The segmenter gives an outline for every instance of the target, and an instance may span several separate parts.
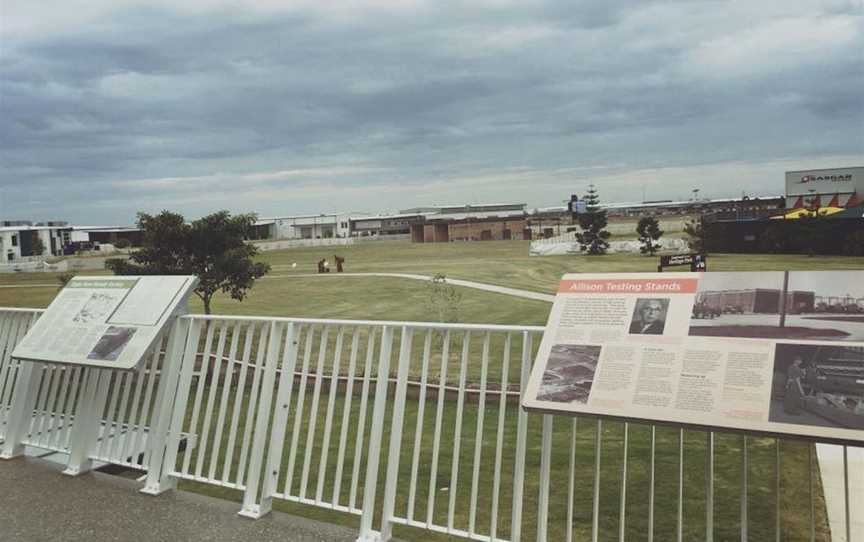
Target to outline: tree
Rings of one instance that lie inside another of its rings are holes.
[[[459,321],[459,311],[462,298],[462,294],[453,286],[447,283],[445,274],[436,274],[427,285],[427,292],[426,307],[429,312],[437,315],[438,321],[451,323]]]
[[[32,245],[32,251],[33,255],[40,256],[44,254],[45,250],[45,245],[41,238],[38,235],[34,234]]]
[[[257,252],[257,247],[245,241],[246,234],[256,220],[256,214],[240,214],[232,217],[228,211],[217,212],[187,224],[182,215],[166,211],[154,216],[139,212],[137,223],[143,234],[143,245],[133,252],[128,260],[116,258],[107,260],[106,267],[118,275],[196,275],[200,282],[194,293],[203,301],[205,313],[210,315],[212,298],[219,291],[229,294],[231,298],[242,301],[257,279],[266,274],[270,268],[269,264],[252,261]]]
[[[599,206],[599,197],[596,189],[592,183],[583,199],[585,203],[585,211],[578,216],[579,225],[582,231],[575,236],[580,245],[580,251],[586,251],[590,255],[604,255],[609,246],[607,240],[610,236],[609,232],[605,229],[608,223],[606,211]]]
[[[703,222],[704,222],[703,217],[693,218],[687,221],[684,226],[684,232],[688,237],[688,245],[691,251],[701,253],[706,251],[707,237]]]
[[[659,223],[656,217],[650,216],[640,218],[636,230],[641,244],[640,253],[653,256],[660,247],[659,238],[665,233],[659,227]]]

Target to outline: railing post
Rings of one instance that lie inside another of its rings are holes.
[[[397,380],[390,435],[389,451],[382,518],[381,537],[382,542],[388,542],[392,536],[392,520],[395,508],[395,501],[399,472],[399,465],[401,452],[404,412],[411,355],[413,334],[413,329],[406,326],[402,328]]]
[[[388,382],[393,335],[392,327],[383,326],[374,403],[367,456],[367,465],[364,488],[360,530],[357,542],[377,542],[381,540],[380,533],[373,530],[374,509],[383,432],[384,417],[386,412]]]
[[[277,369],[279,362],[280,339],[282,334],[282,325],[274,321],[270,325],[267,349],[256,419],[255,432],[253,438],[249,470],[244,493],[242,508],[239,515],[253,519],[257,519],[272,511],[272,498],[258,500],[258,491],[260,484],[262,464],[267,443],[268,428],[271,416],[271,408]]]
[[[176,458],[176,446],[179,440],[180,425],[176,427],[177,439],[169,439],[169,434],[179,388],[180,373],[184,366],[184,352],[190,339],[192,323],[188,318],[177,317],[170,333],[162,365],[153,417],[155,423],[151,428],[146,452],[148,472],[145,484],[140,492],[152,495],[158,495],[176,486],[176,480],[168,476],[170,464],[166,462],[166,450],[170,443],[174,444]],[[188,362],[190,376],[194,361],[194,347],[193,349],[192,360]],[[195,341],[197,347],[197,333]]]
[[[260,511],[262,515],[272,510],[272,501],[273,495],[277,490],[278,481],[280,477],[282,457],[294,382],[295,371],[298,354],[299,334],[294,323],[289,323],[285,340],[284,352],[277,392],[276,403],[267,461],[264,471],[264,479],[261,498]]]
[[[7,424],[5,439],[0,455],[1,459],[10,459],[21,455],[25,449],[22,441],[27,427],[31,419],[37,396],[41,371],[37,368],[35,363],[21,361],[17,372]],[[10,360],[10,364],[14,362]]]
[[[519,542],[521,538],[521,531],[524,483],[524,475],[527,441],[527,431],[528,415],[522,408],[518,408],[517,436],[514,471],[514,479],[511,521],[511,542]],[[532,337],[529,332],[523,332],[520,390],[524,394],[530,374],[531,367]]]
[[[64,474],[72,476],[76,476],[92,469],[92,463],[89,457],[97,437],[102,420],[102,415],[110,388],[111,371],[107,369],[98,369],[92,368],[87,370],[88,374],[84,394],[76,410],[70,446],[70,456]],[[107,438],[107,429],[103,438]]]

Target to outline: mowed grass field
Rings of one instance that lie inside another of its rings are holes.
[[[414,244],[407,242],[369,242],[351,246],[295,249],[260,253],[260,258],[273,266],[270,274],[259,282],[242,303],[221,295],[214,301],[214,314],[420,321],[429,321],[426,285],[420,281],[382,277],[302,276],[315,273],[317,261],[326,257],[333,267],[335,254],[346,258],[347,273],[386,272],[445,276],[543,293],[554,293],[562,273],[655,272],[658,258],[635,255],[528,257],[528,242]],[[809,489],[807,466],[811,444],[784,442],[781,481],[781,540],[809,539]],[[543,325],[552,304],[461,287],[460,321],[471,323]],[[720,435],[715,452],[715,540],[737,538],[740,488],[740,436]],[[774,539],[774,439],[751,438],[750,443],[749,524],[751,540]],[[662,429],[657,431],[657,505],[655,509],[655,540],[671,540],[675,528],[678,454],[678,431]],[[736,271],[864,269],[864,258],[761,255],[709,255],[710,271]],[[617,539],[623,424],[605,422],[601,474],[601,540]],[[705,433],[685,430],[685,540],[700,540],[704,531]],[[627,540],[646,540],[647,500],[647,426],[630,426]],[[550,540],[563,540],[570,434],[570,420],[557,419],[555,425],[552,465],[553,477]],[[45,307],[59,289],[56,276],[49,274],[0,275],[0,306]],[[577,541],[589,535],[594,421],[583,417],[577,439]],[[524,510],[527,524],[523,540],[534,540],[539,460],[539,417],[531,415]],[[356,526],[354,517],[277,501],[276,508]],[[818,540],[829,539],[817,474],[816,531]],[[406,540],[451,540],[448,536],[402,529],[396,532]],[[468,414],[462,434],[462,451],[474,449],[473,417]],[[197,484],[185,486],[202,492],[239,500],[239,493]],[[406,429],[416,417],[416,407],[410,400],[406,412]],[[489,491],[482,491],[478,509],[489,510]],[[450,407],[445,410],[444,428],[455,425]],[[515,441],[509,429],[505,447],[511,456]],[[408,495],[397,495],[397,509],[405,508]],[[488,423],[496,417],[495,409],[487,408]],[[196,298],[191,307],[192,312],[203,312]],[[453,434],[443,435],[445,446],[452,444]],[[461,519],[468,511],[467,504],[456,511]],[[445,470],[450,461],[442,461],[440,467]],[[470,473],[468,462],[461,468]]]
[[[544,293],[554,293],[563,273],[654,272],[659,258],[633,255],[530,257],[527,242],[519,241],[435,244],[415,244],[408,242],[369,242],[348,246],[293,249],[261,253],[260,259],[271,264],[271,273],[259,282],[242,303],[221,295],[214,300],[213,313],[224,314],[424,321],[429,319],[425,303],[426,287],[421,281],[380,277],[336,277],[334,273],[319,277],[305,277],[300,275],[316,274],[316,262],[325,257],[335,268],[334,255],[346,257],[345,270],[350,273],[386,272],[431,275],[440,273],[450,277]],[[460,322],[545,325],[549,307],[547,303],[459,287],[463,297]],[[709,255],[709,271],[742,271],[864,269],[864,257],[812,257],[793,255],[718,255]],[[58,287],[56,275],[45,273],[0,275],[0,306],[27,307],[44,307],[53,299]],[[201,304],[194,298],[191,312],[203,312]]]

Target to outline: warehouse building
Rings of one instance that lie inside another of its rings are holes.
[[[471,204],[452,206],[440,206],[417,208],[411,210],[423,212],[422,219],[413,223],[410,228],[412,242],[418,243],[439,242],[505,240],[516,240],[531,239],[531,231],[528,226],[526,204],[517,202],[516,204]]]

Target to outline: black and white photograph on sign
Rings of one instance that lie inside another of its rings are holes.
[[[556,344],[552,346],[536,399],[542,401],[585,404],[588,400],[601,350],[600,346]]]
[[[110,326],[100,338],[87,357],[89,359],[103,361],[116,361],[134,334],[137,329],[130,327],[124,327]]]
[[[658,335],[663,335],[670,300],[667,298],[638,298],[636,303],[629,330],[629,334]]]
[[[864,430],[864,347],[850,347],[834,345],[777,344],[775,351],[769,421],[773,422],[849,429]]]
[[[784,272],[746,273],[706,273],[700,280],[691,317],[689,334],[696,336],[843,341],[864,341],[864,280],[860,272],[789,272],[788,280],[784,280]]]
[[[113,310],[119,298],[118,294],[100,292],[92,294],[85,304],[73,318],[74,322],[84,324],[94,322],[104,322]]]

